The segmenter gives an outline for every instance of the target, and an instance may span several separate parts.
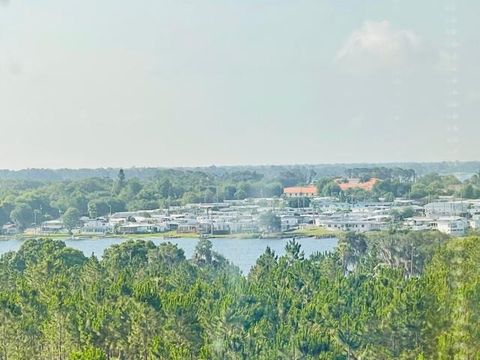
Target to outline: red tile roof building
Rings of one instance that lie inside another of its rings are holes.
[[[372,191],[374,186],[379,182],[379,179],[375,178],[371,178],[371,179],[365,182],[360,182],[360,180],[358,179],[349,179],[348,182],[344,182],[343,183],[341,179],[336,180],[336,182],[343,192],[344,191],[350,189],[361,189],[367,191]]]
[[[307,185],[309,186],[290,187],[284,188],[284,194],[288,197],[315,197],[317,194],[317,189],[315,185]]]

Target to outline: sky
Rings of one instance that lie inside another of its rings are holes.
[[[479,160],[480,108],[480,2],[473,0],[147,0],[140,1],[109,0],[0,0],[0,169],[232,165]]]

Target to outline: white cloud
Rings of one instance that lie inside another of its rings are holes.
[[[335,58],[336,63],[344,65],[351,69],[362,68],[402,66],[420,64],[430,57],[431,53],[421,37],[413,31],[404,29],[396,29],[387,21],[367,21],[357,30],[352,33],[338,51]]]

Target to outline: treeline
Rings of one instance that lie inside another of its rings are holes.
[[[217,174],[193,170],[159,170],[154,177],[142,180],[131,175],[128,171],[119,170],[115,178],[99,177],[76,180],[48,181],[6,180],[0,181],[0,226],[10,222],[15,223],[20,230],[35,225],[39,225],[42,221],[64,217],[67,223],[73,226],[80,216],[88,216],[92,218],[117,212],[166,208],[192,203],[213,203],[228,200],[242,200],[248,198],[280,197],[285,186],[303,185],[316,182],[319,194],[326,196],[334,196],[345,202],[376,201],[383,199],[391,201],[397,197],[431,200],[443,195],[454,195],[467,199],[480,199],[480,178],[478,174],[463,182],[452,175],[441,176],[433,173],[418,177],[413,170],[378,168],[349,169],[349,174],[366,178],[377,176],[382,179],[371,192],[359,189],[350,189],[342,192],[332,177],[320,177],[310,169],[304,172],[284,171],[274,177],[253,171],[221,172]],[[291,200],[289,206],[309,206],[310,200]]]
[[[398,167],[389,168],[385,167],[362,168],[358,168],[347,169],[346,172],[347,177],[352,178],[358,178],[363,181],[367,181],[372,178],[376,178],[381,180],[385,180],[403,182],[414,182],[416,178],[416,171],[413,169],[405,169]]]
[[[237,172],[255,172],[261,174],[266,178],[278,178],[287,173],[295,174],[308,183],[312,176],[323,177],[349,176],[348,171],[352,169],[412,169],[416,174],[421,176],[430,173],[448,174],[457,173],[476,173],[480,167],[480,161],[473,161],[469,162],[448,162],[426,163],[409,163],[359,164],[321,164],[299,165],[269,165],[247,166],[217,166],[186,168],[169,168],[151,167],[139,168],[135,167],[126,169],[131,177],[146,180],[156,177],[163,172],[171,170],[201,172],[215,176],[222,176]],[[96,169],[42,169],[0,170],[0,180],[50,181],[80,180],[90,178],[106,178],[114,179],[120,168],[98,168]]]
[[[384,168],[360,168],[347,170],[349,176],[355,177],[365,182],[373,178],[380,179],[371,192],[360,189],[349,189],[345,191],[341,190],[335,179],[327,177],[320,178],[316,182],[318,193],[324,196],[334,196],[343,201],[354,202],[369,200],[370,201],[377,201],[381,199],[388,201],[392,201],[398,197],[417,200],[433,201],[441,196],[454,196],[465,199],[480,199],[480,172],[476,173],[466,180],[462,182],[455,175],[440,175],[436,173],[429,173],[422,176],[417,176],[413,170],[408,170],[397,168],[390,169]]]
[[[4,254],[0,260],[0,359],[302,359],[477,359],[480,353],[479,335],[480,297],[480,238],[450,240],[437,233],[381,233],[372,238],[350,234],[341,239],[338,250],[331,254],[317,254],[305,259],[299,243],[292,241],[286,246],[286,254],[280,257],[268,248],[247,276],[242,276],[238,269],[212,250],[209,240],[200,240],[191,259],[186,259],[182,250],[168,243],[157,246],[150,242],[130,241],[109,248],[102,259],[84,256],[81,252],[65,247],[64,243],[51,240],[28,240],[18,252]]]
[[[148,210],[202,202],[211,203],[229,200],[264,197],[278,197],[282,195],[284,186],[300,181],[295,174],[285,174],[277,178],[266,179],[262,174],[248,171],[231,173],[218,176],[209,175],[203,172],[186,170],[164,170],[148,181],[130,177],[129,173],[120,170],[115,179],[105,178],[90,178],[72,181],[41,182],[8,180],[0,182],[0,225],[13,221],[21,230],[45,220],[68,216],[68,224],[82,216],[96,217],[123,211]]]

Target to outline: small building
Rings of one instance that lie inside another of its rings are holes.
[[[309,185],[307,186],[288,187],[284,188],[283,192],[286,197],[305,197],[312,198],[316,196],[317,194],[317,187],[314,185]]]
[[[389,223],[385,222],[363,219],[316,219],[315,222],[316,225],[332,231],[348,231],[361,233],[366,232],[387,230],[389,227]]]
[[[178,224],[176,229],[177,233],[196,233],[198,230],[198,224],[186,223],[184,224]]]
[[[118,233],[129,234],[143,234],[156,233],[161,232],[166,230],[167,229],[157,224],[141,223],[129,223],[127,224],[122,224],[118,226],[117,231]]]
[[[464,236],[468,228],[468,224],[467,220],[461,217],[442,217],[437,219],[435,224],[437,230],[443,233],[450,235],[457,236]]]
[[[5,235],[14,235],[19,233],[19,231],[16,225],[12,223],[9,223],[2,226],[2,234]]]
[[[234,221],[230,222],[229,226],[231,233],[255,233],[259,231],[258,223],[255,220],[251,219],[241,219]]]
[[[223,222],[203,222],[199,224],[198,232],[203,234],[222,235],[230,234],[231,232],[230,228],[228,224]]]
[[[405,220],[404,225],[407,229],[412,229],[410,230],[416,231],[431,230],[436,229],[437,225],[436,220],[431,218],[423,217],[414,217]]]
[[[82,230],[83,232],[92,233],[105,233],[109,232],[113,230],[113,227],[106,219],[102,218],[99,218],[95,219],[84,219],[83,222]]]
[[[137,213],[133,212],[117,212],[119,213],[115,213],[109,216],[109,223],[114,224],[112,225],[118,224],[127,223],[129,218],[131,218]]]
[[[447,202],[436,202],[430,203],[425,205],[425,212],[426,216],[433,216],[450,217],[455,216],[453,217],[461,216],[469,212],[469,204],[465,202],[459,201],[449,201]]]
[[[41,225],[41,231],[44,233],[57,233],[63,230],[64,229],[64,225],[62,220],[60,219],[55,219],[57,220],[52,220],[43,222]]]
[[[289,230],[298,228],[300,218],[296,216],[284,215],[285,216],[281,216],[281,225],[282,231],[287,231]]]

